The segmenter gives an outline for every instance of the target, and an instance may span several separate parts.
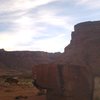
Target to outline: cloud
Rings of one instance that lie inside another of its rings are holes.
[[[64,40],[67,40],[63,38],[65,38],[65,34],[62,34],[62,33],[54,37],[43,39],[41,40],[40,38],[38,41],[31,43],[34,45],[30,46],[30,49],[34,50],[32,49],[37,50],[45,51],[52,52],[59,52],[59,51],[63,52],[64,50],[65,45],[66,47],[66,41]],[[63,40],[63,41],[62,42],[62,40]]]
[[[90,9],[100,9],[100,1],[98,0],[75,0],[77,3],[77,5],[83,5]]]
[[[27,37],[27,35],[22,34],[25,36],[20,36],[20,34],[16,34],[8,35],[6,33],[1,35],[0,36],[0,48],[5,48],[7,50],[25,50],[40,51],[55,52],[63,52],[65,45],[66,47],[66,41],[67,43],[66,38],[67,38],[65,33],[61,34],[63,33],[58,33],[57,35],[49,37],[49,36],[46,38],[42,38],[41,40],[41,36],[44,34],[41,35],[39,39],[35,38],[31,39]],[[35,34],[34,36],[36,36]]]
[[[45,7],[43,8],[41,10],[41,8],[34,14],[36,15],[32,14],[31,15],[32,19],[34,17],[35,18],[37,23],[40,23],[50,25],[61,27],[66,28],[70,30],[72,29],[73,19],[75,19],[70,16],[60,15],[56,15],[60,12],[58,8],[58,10],[56,9],[57,10],[53,9],[49,9]]]
[[[7,50],[36,50],[41,51],[39,50],[53,52],[59,51],[63,51],[64,47],[70,42],[66,41],[70,39],[71,38],[67,39],[67,35],[70,35],[70,32],[73,30],[74,17],[73,17],[70,15],[65,14],[61,14],[62,12],[66,12],[66,11],[65,7],[63,10],[63,4],[61,3],[65,3],[64,0],[61,1],[59,0],[19,0],[13,1],[15,0],[9,0],[9,2],[6,0],[4,1],[6,2],[2,1],[3,4],[0,3],[0,27],[1,25],[0,34],[0,48],[4,48]],[[57,6],[57,10],[56,8]],[[60,9],[61,6],[61,10]],[[67,34],[68,32],[69,34]],[[1,3],[1,0],[0,1]]]
[[[19,10],[23,11],[21,10],[27,10],[28,9],[37,7],[43,5],[47,4],[51,2],[54,2],[56,0],[15,0],[17,1],[13,0],[3,0],[5,1],[1,0],[0,1],[0,9],[1,7],[0,12],[14,11],[21,11]]]

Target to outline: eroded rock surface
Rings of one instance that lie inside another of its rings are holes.
[[[88,66],[88,67],[92,68],[93,71],[95,75],[100,75],[100,21],[96,21],[92,22],[88,22],[80,23],[76,25],[75,24],[74,31],[73,33],[72,31],[72,38],[69,45],[65,48],[65,51],[62,58],[62,62],[66,63],[70,63],[78,65]]]

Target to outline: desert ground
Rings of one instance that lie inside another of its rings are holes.
[[[38,95],[38,91],[39,92],[32,84],[30,78],[29,80],[27,79],[20,79],[19,83],[17,84],[9,84],[4,82],[4,79],[0,79],[0,100],[46,100],[46,96],[44,95]]]
[[[5,80],[4,76],[3,79],[1,76],[0,78],[0,100],[46,100],[46,95],[38,95],[39,90],[35,87],[32,85],[32,79],[30,78],[21,78],[19,79],[19,83],[17,84],[11,84],[5,83],[4,79]],[[98,78],[95,78],[94,94],[94,99],[92,100],[100,100],[100,77],[96,77]]]

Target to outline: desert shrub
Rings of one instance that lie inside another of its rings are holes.
[[[19,95],[21,96],[16,96],[15,98],[16,100],[21,99],[27,99],[28,97],[29,96],[25,96]]]

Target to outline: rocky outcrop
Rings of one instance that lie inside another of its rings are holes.
[[[75,25],[74,29],[74,33],[73,31],[71,36],[72,38],[70,43],[65,49],[65,51],[62,58],[61,59],[62,62],[65,63],[73,63],[71,64],[86,66],[92,68],[94,74],[96,75],[100,75],[100,21],[96,21],[92,22],[86,22],[80,23],[76,25]]]
[[[57,59],[61,54],[62,53],[51,53],[36,51],[9,51],[9,52],[2,49],[0,49],[0,70],[6,72],[6,73],[10,73],[11,75],[11,73],[15,74],[18,73],[16,74],[21,73],[31,73],[33,65],[34,66],[40,64],[46,64],[51,63]]]

